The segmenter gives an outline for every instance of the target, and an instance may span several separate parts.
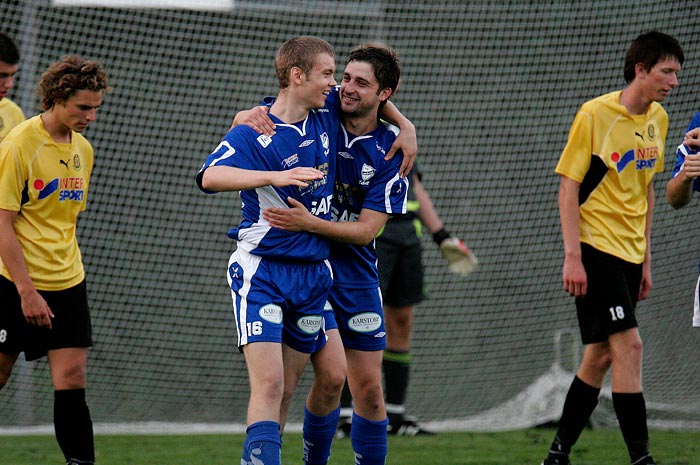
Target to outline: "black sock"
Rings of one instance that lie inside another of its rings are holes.
[[[85,399],[85,389],[54,390],[54,422],[56,438],[67,462],[75,461],[79,464],[93,464],[95,460],[92,424],[89,411]]]
[[[383,367],[385,382],[385,396],[387,412],[390,424],[398,426],[403,422],[405,407],[405,403],[409,380],[410,373],[411,357],[409,352],[398,352],[389,350],[385,350],[383,357]]]
[[[550,450],[550,457],[553,458],[564,455],[568,456],[573,446],[576,442],[587,423],[598,402],[598,397],[601,389],[588,385],[579,378],[575,376],[566,397],[558,429]]]
[[[642,393],[616,393],[612,393],[613,404],[623,437],[629,453],[632,464],[641,463],[647,463],[647,458],[650,459],[645,400]]]

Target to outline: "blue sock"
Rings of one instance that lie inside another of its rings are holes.
[[[247,434],[243,445],[242,459],[241,457],[241,460],[240,465],[249,465],[250,463],[249,442],[249,437]]]
[[[251,424],[247,429],[247,435],[244,444],[244,449],[241,461],[241,464],[260,465],[281,465],[281,450],[282,442],[280,434],[280,423],[272,421],[262,421]]]
[[[352,445],[355,455],[355,460],[357,465],[385,465],[388,451],[387,436],[387,432],[388,418],[382,421],[374,421],[362,418],[353,412],[352,425],[350,435]]]
[[[305,408],[304,417],[303,433],[304,461],[304,465],[326,465],[330,457],[332,444],[336,431],[340,411],[339,407],[327,416],[318,416],[311,413]]]

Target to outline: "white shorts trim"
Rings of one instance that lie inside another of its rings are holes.
[[[693,327],[700,327],[700,300],[699,296],[700,286],[700,278],[699,276],[695,289],[694,307],[693,320]]]

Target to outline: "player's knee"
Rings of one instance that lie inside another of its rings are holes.
[[[85,389],[87,381],[87,376],[85,367],[74,367],[59,374],[55,382],[56,389],[66,390],[73,389]]]
[[[611,367],[613,359],[612,355],[610,351],[602,351],[593,356],[586,357],[583,369],[595,378],[600,378],[604,376]]]
[[[285,384],[283,389],[282,396],[282,403],[287,405],[290,401],[295,391],[296,386],[289,386]]]
[[[341,393],[343,389],[345,382],[346,378],[344,370],[335,370],[327,376],[323,378],[321,386],[324,392],[329,396],[335,396]]]
[[[265,399],[267,399],[271,402],[275,402],[285,398],[285,396],[289,396],[290,399],[293,392],[286,392],[284,380],[282,376],[277,376],[270,372],[270,376],[266,376],[256,382],[256,386],[251,385],[251,390],[255,390],[261,396]]]
[[[384,402],[383,395],[383,391],[380,384],[376,383],[365,383],[359,387],[358,392],[353,394],[353,401],[362,406],[362,410],[367,411],[377,411],[383,408]]]
[[[643,346],[642,342],[640,338],[631,338],[628,342],[624,348],[615,352],[615,356],[619,361],[619,363],[631,363],[637,365],[641,365],[642,358],[643,352]]]
[[[594,368],[601,372],[607,372],[611,366],[612,362],[612,356],[610,352],[606,352],[599,357],[594,363]]]

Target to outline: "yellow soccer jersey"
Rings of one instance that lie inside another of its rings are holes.
[[[76,224],[78,213],[85,209],[90,177],[93,165],[93,150],[89,142],[80,134],[73,131],[71,143],[55,143],[44,127],[41,116],[36,116],[17,126],[0,144],[0,208],[19,212],[14,228],[22,248],[29,274],[38,290],[63,290],[80,283],[84,278],[84,268],[76,237]],[[0,261],[0,274],[11,280],[8,270]]]
[[[7,98],[0,99],[0,142],[8,134],[10,130],[20,123],[25,121],[26,117],[19,106]]]
[[[581,183],[579,195],[580,222],[579,226],[580,240],[599,250],[632,263],[643,263],[647,246],[645,232],[647,209],[647,189],[655,173],[663,171],[665,141],[668,128],[668,115],[659,102],[652,103],[646,114],[632,116],[620,102],[621,91],[616,91],[586,102],[580,109],[571,128],[568,141],[555,170],[559,174]]]

